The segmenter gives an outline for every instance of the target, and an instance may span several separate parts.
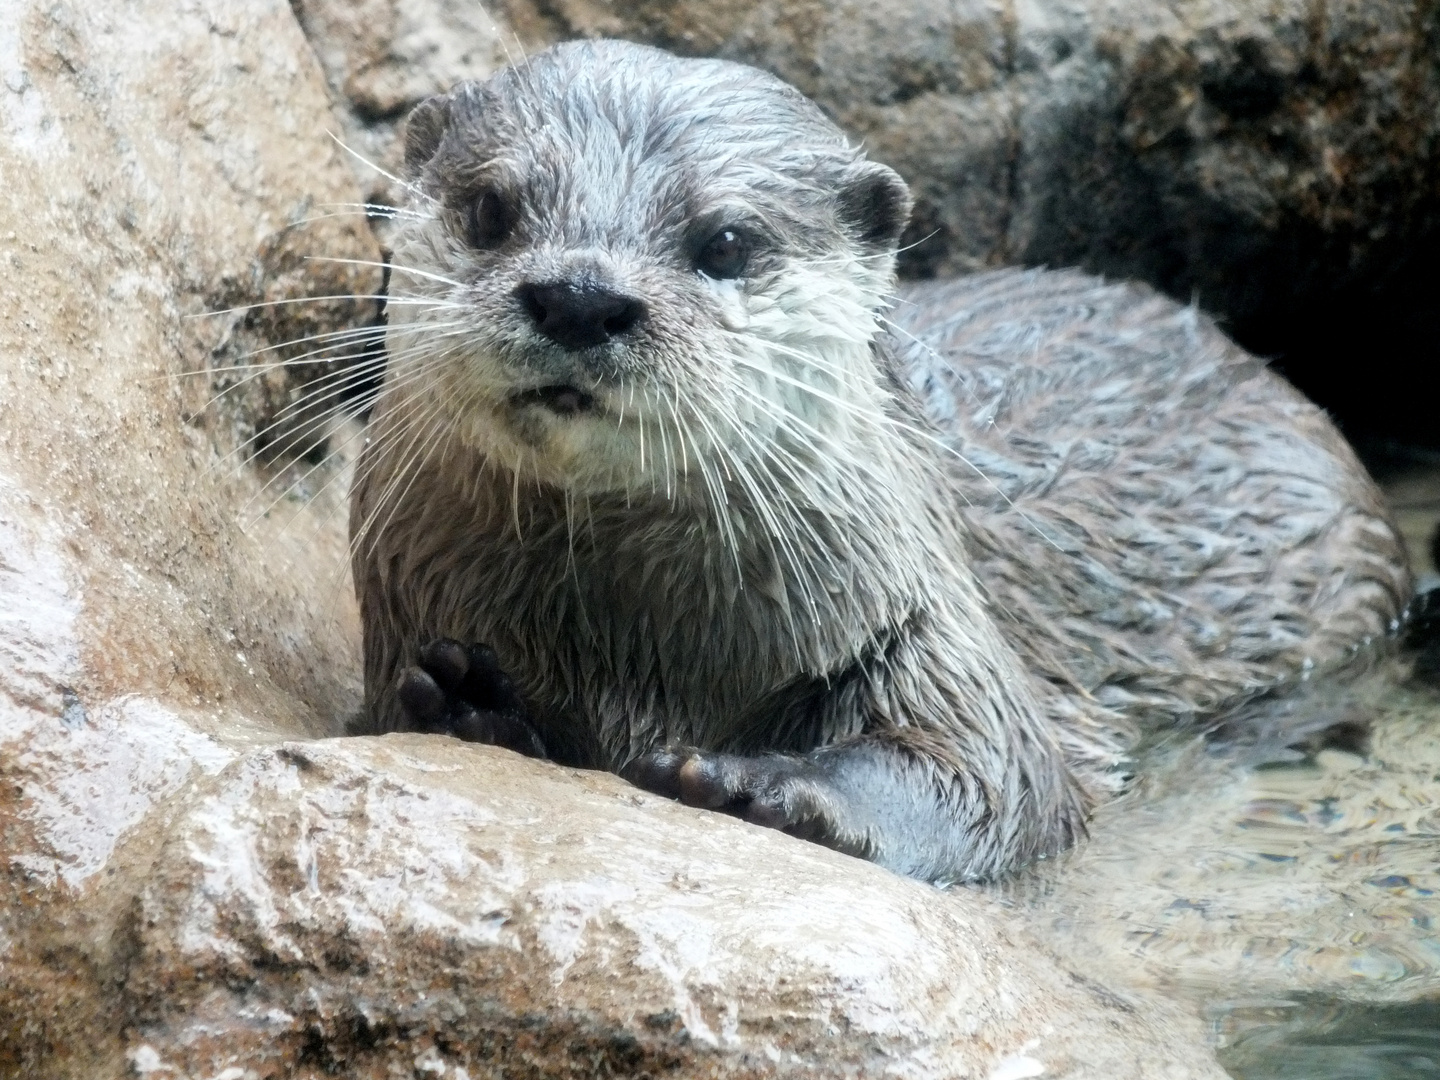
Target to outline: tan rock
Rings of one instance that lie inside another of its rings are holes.
[[[380,277],[373,266],[307,260],[308,254],[373,263],[378,253],[361,216],[335,216],[327,204],[357,201],[341,151],[322,136],[330,119],[320,77],[285,3],[197,5],[173,14],[168,6],[9,5],[4,66],[20,89],[0,92],[4,181],[0,186],[0,229],[7,297],[0,314],[0,471],[26,491],[77,567],[71,587],[87,614],[76,627],[82,663],[71,684],[83,701],[98,702],[120,693],[161,691],[196,705],[243,695],[299,730],[328,730],[333,714],[351,701],[353,643],[344,622],[348,589],[332,570],[323,591],[276,570],[312,556],[314,526],[280,529],[300,505],[285,498],[267,518],[265,509],[287,485],[261,493],[253,472],[226,458],[236,438],[224,412],[205,408],[215,387],[210,376],[185,374],[244,363],[244,352],[299,333],[343,326],[374,311],[370,301],[335,304],[326,317],[308,311],[295,320],[247,311],[196,317],[274,295],[280,278],[299,296],[374,292]],[[343,499],[323,501],[301,516],[317,523]],[[247,431],[265,420],[253,413],[243,418]]]
[[[998,906],[972,893],[946,894],[803,842],[639,794],[612,776],[562,770],[499,751],[419,735],[257,749],[236,761],[172,828],[144,893],[138,954],[126,985],[143,1020],[128,1038],[129,1049],[196,1076],[264,1062],[283,1070],[321,1059],[352,1077],[385,1076],[398,1059],[439,1076],[679,1075],[684,1076],[1221,1076],[1188,1031],[1053,963]]]
[[[461,80],[486,78],[512,55],[519,55],[519,43],[481,5],[453,0],[423,0],[401,3],[391,0],[364,0],[360,3],[341,3],[334,0],[297,0],[294,9],[337,96],[367,120],[397,120],[420,99],[446,91]]]
[[[343,128],[343,136],[352,153],[351,162],[368,203],[398,205],[405,201],[395,180],[403,170],[403,157],[397,136],[406,113],[418,102],[467,79],[482,80],[525,50],[506,24],[493,18],[484,5],[467,0],[294,0],[293,7],[325,73]]]
[[[266,739],[329,731],[356,700],[354,618],[342,572],[343,526],[322,524],[344,496],[262,510],[285,486],[264,491],[255,471],[222,457],[265,413],[242,401],[227,412],[204,408],[219,377],[183,373],[238,364],[245,352],[296,332],[291,320],[193,316],[261,298],[281,280],[301,296],[372,292],[379,281],[374,266],[304,261],[306,252],[373,262],[377,249],[361,217],[323,217],[322,204],[358,200],[339,149],[315,135],[331,122],[320,73],[286,4],[8,4],[0,24],[0,289],[0,863],[0,1072],[88,1076],[90,1055],[118,1054],[119,919],[145,875],[148,855],[117,855],[126,837],[225,755],[201,729],[211,727],[242,746],[262,728]],[[303,323],[322,330],[349,323],[367,304],[341,303]],[[278,368],[266,379],[283,389],[288,381]]]
[[[152,700],[128,695],[77,716],[74,703],[43,701],[73,671],[72,633],[87,613],[73,598],[58,539],[7,491],[5,603],[0,618],[15,664],[5,672],[5,777],[18,796],[3,808],[10,893],[0,925],[0,1012],[25,1021],[0,1030],[0,1059],[25,1076],[167,1076],[304,1076],[306,1068],[380,1077],[413,1065],[417,1075],[631,1075],[1218,1076],[1193,1024],[1116,993],[1058,964],[994,903],[970,892],[949,895],[800,841],[642,795],[612,776],[576,772],[423,735],[297,743],[232,718],[213,727]]]

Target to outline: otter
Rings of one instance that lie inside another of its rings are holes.
[[[912,198],[896,172],[867,158],[805,96],[774,77],[731,61],[678,58],[632,43],[565,43],[415,107],[406,127],[407,204],[397,212],[386,373],[352,493],[353,570],[363,621],[367,731],[441,731],[575,766],[613,770],[646,789],[792,833],[918,878],[949,882],[990,880],[1075,842],[1095,801],[1123,782],[1127,746],[1154,725],[1203,725],[1319,677],[1341,677],[1396,629],[1412,588],[1402,546],[1377,490],[1328,418],[1199,313],[1137,285],[1111,284],[1077,272],[1007,270],[899,287],[894,266]]]

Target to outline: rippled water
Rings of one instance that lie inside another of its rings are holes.
[[[1420,1080],[1440,1077],[1440,1002],[1421,1003],[1405,1006],[1365,1006],[1333,1001],[1297,1002],[1281,1007],[1233,1009],[1220,1020],[1220,1061],[1236,1080]]]
[[[1370,679],[1385,695],[1349,707],[1349,715],[1370,725],[1368,740],[1347,732],[1302,754],[1216,748],[1196,739],[1170,741],[1145,753],[1135,789],[1097,813],[1089,842],[1007,888],[1006,895],[1061,952],[1121,990],[1128,986],[1185,1002],[1212,1019],[1223,1062],[1235,1077],[1337,1080],[1440,1076],[1440,693],[1416,685],[1397,687],[1398,667]]]

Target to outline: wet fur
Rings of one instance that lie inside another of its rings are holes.
[[[364,619],[368,731],[406,727],[395,679],[431,639],[488,643],[521,689],[537,732],[555,761],[615,770],[668,746],[718,753],[716,769],[757,769],[796,831],[910,874],[951,881],[989,878],[1072,843],[1140,724],[1196,722],[1349,663],[1397,620],[1410,589],[1400,543],[1374,488],[1328,420],[1198,315],[1137,286],[1109,285],[1078,274],[1008,271],[894,292],[892,253],[909,204],[897,177],[865,160],[800,94],[758,71],[717,61],[680,60],[640,46],[597,41],[561,46],[417,109],[408,138],[414,185],[395,253],[390,363],[353,496],[354,571]],[[580,275],[645,298],[651,317],[626,341],[579,353],[540,342],[512,298],[518,282]],[[716,283],[692,270],[693,237],[738,219],[764,241],[742,280]],[[464,236],[467,201],[494,184],[512,196],[519,219],[509,246],[478,252]],[[597,414],[576,419],[507,405],[515,391],[559,379],[595,393]]]

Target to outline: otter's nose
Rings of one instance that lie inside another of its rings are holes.
[[[646,317],[647,309],[642,301],[590,282],[558,282],[546,284],[525,283],[517,289],[516,296],[540,333],[563,347],[576,349],[599,345],[630,330]]]

